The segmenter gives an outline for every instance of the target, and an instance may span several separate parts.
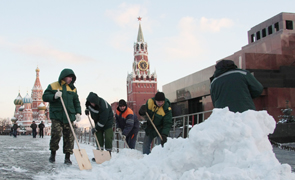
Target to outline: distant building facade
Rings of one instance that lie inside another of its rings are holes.
[[[19,92],[18,97],[14,100],[15,108],[14,117],[13,119],[17,121],[17,123],[20,127],[19,132],[25,134],[29,134],[33,131],[30,127],[30,126],[34,120],[37,125],[39,125],[42,120],[45,125],[45,129],[44,131],[45,135],[51,135],[51,121],[49,118],[49,111],[47,106],[46,108],[46,103],[42,101],[43,90],[40,83],[39,74],[40,70],[37,66],[36,73],[36,77],[34,85],[32,91],[31,96],[27,93],[25,97],[23,99]],[[37,131],[39,131],[39,128],[37,128]]]
[[[286,101],[289,101],[289,107],[293,109],[295,108],[295,31],[294,27],[295,19],[295,13],[281,13],[251,28],[248,32],[248,45],[241,48],[241,50],[222,59],[233,60],[239,68],[249,70],[260,81],[264,88],[262,95],[254,101],[257,110],[265,110],[277,120],[279,120],[278,116],[282,114],[281,109],[286,108]],[[210,94],[210,82],[209,77],[211,77],[215,70],[215,64],[211,66],[163,86],[163,91],[168,99],[172,102],[172,108],[174,116],[212,110],[213,106]]]

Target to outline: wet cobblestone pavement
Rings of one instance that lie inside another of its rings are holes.
[[[50,154],[49,147],[49,143],[50,137],[38,138],[32,138],[32,136],[18,136],[16,139],[12,136],[0,136],[0,180],[17,179],[33,179],[33,176],[39,172],[52,173],[57,168],[61,168],[65,166],[62,162],[53,164],[49,163],[48,160]],[[58,150],[56,159],[64,160],[64,155],[62,154],[62,150]],[[59,146],[62,147],[62,139]]]
[[[57,152],[56,159],[56,163],[53,164],[48,162],[48,159],[50,154],[49,147],[49,143],[50,137],[46,135],[43,139],[38,137],[33,139],[32,136],[19,136],[15,138],[11,136],[0,136],[0,180],[17,180],[22,179],[29,180],[34,179],[34,175],[40,174],[53,174],[56,170],[60,170],[67,167],[67,165],[63,164],[64,159],[64,155],[61,148]],[[282,163],[287,163],[292,167],[292,171],[294,172],[295,166],[295,152],[293,151],[284,150],[274,147],[273,150],[278,160]],[[62,139],[59,146],[62,147]],[[71,158],[74,159],[73,155]]]

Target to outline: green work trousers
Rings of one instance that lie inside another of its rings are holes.
[[[112,149],[113,132],[113,129],[111,128],[107,128],[109,129],[97,131],[96,134],[97,138],[99,142],[99,144],[102,149],[104,148],[108,151],[111,151]]]

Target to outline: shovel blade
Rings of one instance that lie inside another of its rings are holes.
[[[107,151],[97,150],[93,150],[93,155],[94,153],[95,160],[97,164],[100,164],[106,161],[109,161],[111,158],[110,153]]]
[[[73,152],[76,158],[80,170],[87,170],[92,169],[91,163],[89,159],[85,150],[86,149],[73,149]]]

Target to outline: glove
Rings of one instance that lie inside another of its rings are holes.
[[[57,91],[55,94],[54,98],[55,96],[55,100],[56,99],[60,98],[62,96],[62,92],[61,91]]]
[[[89,115],[89,110],[87,108],[85,111],[86,116],[87,115]]]
[[[121,128],[117,128],[116,130],[117,132],[121,131]]]
[[[81,117],[79,113],[78,112],[75,116],[76,118],[76,122],[79,122],[81,119]]]
[[[147,109],[146,105],[142,105],[139,111],[139,115],[142,116],[146,115]]]
[[[167,136],[162,134],[161,133],[162,138],[161,143],[162,147],[164,147],[164,145],[167,141]]]
[[[126,136],[124,135],[122,135],[122,140],[125,141],[126,140]]]
[[[98,131],[94,128],[93,127],[91,131],[92,133],[93,134]]]

